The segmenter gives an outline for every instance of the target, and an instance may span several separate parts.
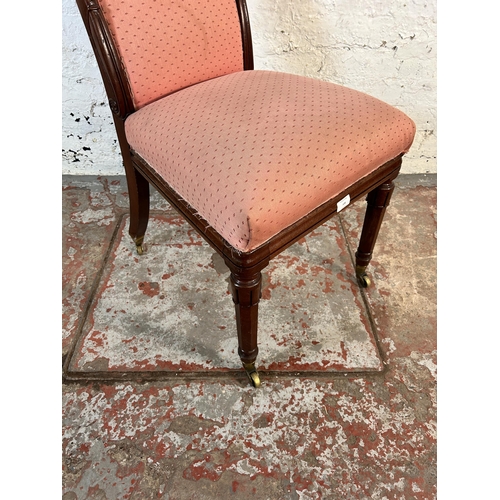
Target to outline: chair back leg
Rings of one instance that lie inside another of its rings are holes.
[[[149,183],[139,171],[132,165],[125,166],[129,197],[130,217],[129,234],[135,243],[138,254],[142,255],[144,247],[143,242],[149,219],[150,199],[150,192]]]
[[[366,273],[366,269],[372,257],[373,250],[377,239],[386,209],[388,207],[394,188],[394,182],[391,180],[382,184],[369,193],[367,197],[367,206],[358,249],[355,255],[356,261],[356,274],[358,281],[361,286],[366,287],[371,283]]]

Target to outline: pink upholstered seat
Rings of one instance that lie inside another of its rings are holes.
[[[245,71],[219,77],[187,88],[147,105],[127,118],[125,125],[127,139],[132,148],[234,247],[243,252],[251,251],[325,202],[331,199],[359,179],[410,148],[416,131],[413,121],[397,109],[363,93],[330,83],[288,74],[264,71]]]

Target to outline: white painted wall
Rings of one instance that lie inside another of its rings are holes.
[[[417,134],[412,150],[407,154],[403,168],[404,173],[436,173],[436,0],[281,0],[247,0],[253,35],[255,68],[288,72],[338,83],[367,93],[397,107],[406,113],[417,123]],[[121,159],[107,100],[95,60],[74,0],[62,0],[63,12],[63,174],[123,174]]]

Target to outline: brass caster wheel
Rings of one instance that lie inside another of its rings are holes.
[[[245,364],[243,365],[249,379],[251,383],[254,388],[258,388],[261,386],[261,382],[260,377],[255,367],[254,363],[250,364]]]
[[[145,248],[143,245],[144,236],[134,239],[134,242],[136,246],[136,250],[138,255],[143,255],[145,252]]]
[[[357,279],[359,284],[362,288],[366,288],[371,285],[371,281],[366,273],[357,276]]]
[[[371,281],[368,276],[366,272],[366,266],[356,266],[356,277],[359,285],[363,288],[367,288],[371,283]]]
[[[261,385],[261,383],[259,375],[257,372],[252,372],[249,376],[251,382],[254,387],[255,388],[259,388]]]

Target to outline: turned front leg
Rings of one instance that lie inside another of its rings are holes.
[[[260,272],[252,274],[238,273],[231,273],[231,284],[233,301],[235,305],[237,327],[239,348],[238,353],[245,369],[254,387],[260,387],[260,379],[257,371],[255,367],[255,363],[258,353],[257,337],[258,323],[258,306],[260,298],[262,277]]]
[[[379,232],[387,206],[388,206],[394,189],[394,184],[391,180],[379,186],[369,193],[367,197],[367,207],[358,249],[355,255],[356,259],[356,275],[361,286],[366,287],[371,283],[366,273],[366,268],[371,260],[373,251]]]

